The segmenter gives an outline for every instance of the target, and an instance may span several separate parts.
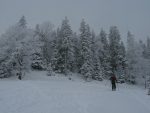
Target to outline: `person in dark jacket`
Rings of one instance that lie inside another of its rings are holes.
[[[17,73],[18,79],[21,80],[22,78],[21,73]]]
[[[110,77],[110,78],[112,86],[112,91],[115,91],[116,89],[116,82],[117,80],[114,74]]]

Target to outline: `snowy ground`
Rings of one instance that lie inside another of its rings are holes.
[[[99,81],[86,82],[78,77],[72,77],[72,80],[69,80],[68,77],[60,76],[50,77],[46,76],[44,72],[31,72],[21,81],[14,77],[10,79],[0,79],[0,113],[150,113],[150,96],[146,95],[146,91],[144,89],[135,87],[136,86],[131,86],[124,84],[119,84],[119,88],[117,88],[117,91],[111,91],[111,89],[109,81],[97,82]]]

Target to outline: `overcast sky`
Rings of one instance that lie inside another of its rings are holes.
[[[45,21],[49,21],[54,24],[56,29],[57,28],[59,24],[60,26],[62,20],[66,16],[67,16],[74,31],[79,31],[80,21],[81,23],[82,18],[84,18],[87,23],[91,26],[91,29],[93,29],[98,33],[102,27],[108,32],[110,26],[114,25],[118,26],[118,27],[123,38],[125,38],[128,30],[130,30],[139,40],[139,38],[143,39],[147,37],[149,35],[150,37],[150,0],[0,0],[0,34],[4,33],[5,30],[10,26],[14,24],[19,20],[22,15],[25,15],[27,22],[29,27],[34,27],[37,23],[41,23]]]

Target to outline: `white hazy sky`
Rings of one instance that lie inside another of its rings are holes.
[[[150,37],[150,0],[0,0],[0,34],[4,33],[5,30],[10,26],[14,24],[19,20],[22,15],[25,15],[27,22],[29,27],[34,27],[37,23],[41,23],[45,21],[49,21],[54,24],[56,28],[60,25],[62,20],[66,16],[67,16],[74,31],[79,31],[79,30],[80,23],[83,17],[85,20],[91,27],[93,29],[98,33],[102,27],[108,32],[110,26],[114,25],[118,26],[119,29],[121,34],[124,39],[126,38],[127,31],[129,30],[139,39],[144,39],[149,35]]]

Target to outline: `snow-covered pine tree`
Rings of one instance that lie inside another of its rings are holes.
[[[59,54],[59,45],[58,40],[59,42],[58,38],[59,34],[58,36],[59,32],[59,28],[56,33],[56,36],[54,40],[53,41],[53,52],[51,60],[51,66],[53,70],[53,71],[57,71],[57,73],[59,69],[58,68],[58,60],[59,56],[58,58]]]
[[[146,59],[150,59],[150,38],[148,36],[147,38],[147,43],[144,49],[144,56]]]
[[[150,59],[149,59],[143,56],[145,55],[143,55],[144,49],[144,45],[142,41],[141,40],[137,43],[136,44],[136,49],[135,50],[136,56],[135,60],[136,58],[136,65],[134,67],[136,79],[136,83],[141,83],[139,84],[143,83],[141,84],[145,83],[142,81],[145,81],[148,77],[150,74],[150,69],[149,71],[150,63]]]
[[[96,41],[96,38],[95,33],[92,29],[91,38],[89,41],[90,41],[90,46],[92,57],[93,60],[95,55],[96,55],[97,49],[98,48],[95,41]]]
[[[134,39],[133,35],[129,32],[128,31],[127,44],[127,75],[126,77],[129,82],[134,84],[137,83],[143,83],[141,82],[145,80],[143,79],[146,79],[149,74],[150,73],[148,67],[149,69],[149,61],[143,54],[145,51],[145,46],[142,41],[136,42]]]
[[[21,43],[16,49],[16,50],[12,55],[14,59],[14,63],[15,63],[13,67],[13,68],[16,72],[17,75],[20,80],[21,80],[25,73],[25,71],[27,71],[29,67],[28,63],[29,65],[29,57],[27,53],[28,53],[27,48],[25,44],[26,43]]]
[[[99,59],[97,54],[95,54],[93,61],[93,71],[92,75],[93,73],[92,77],[93,79],[101,81],[103,80],[102,68],[101,67]]]
[[[91,80],[94,73],[92,72],[94,72],[93,68],[93,64],[91,64],[91,60],[86,60],[85,62],[80,69],[81,71],[81,73],[86,81],[87,81]]]
[[[123,42],[121,40],[119,55],[120,53],[120,63],[123,69],[126,67],[126,50]]]
[[[58,60],[57,64],[58,62],[58,67],[61,73],[67,74],[68,71],[73,71],[74,55],[74,50],[72,42],[73,42],[73,34],[71,28],[69,24],[69,21],[66,16],[65,18],[62,22],[61,28],[60,30],[60,34],[58,36]]]
[[[12,56],[14,60],[15,65],[13,65],[13,68],[15,68],[17,72],[18,76],[18,77],[21,81],[22,76],[24,76],[26,71],[28,71],[30,67],[30,56],[29,58],[30,53],[29,50],[31,49],[29,44],[30,40],[30,39],[32,35],[31,31],[28,29],[27,30],[27,25],[26,25],[27,23],[25,17],[26,16],[22,16],[18,23],[17,22],[17,26],[20,31],[15,31],[18,32],[18,38],[16,38],[17,40],[15,50],[13,54],[12,52]]]
[[[11,56],[10,55],[12,54],[8,54],[11,52],[8,51],[7,53],[8,48],[4,47],[2,48],[1,49],[1,53],[0,58],[1,56],[0,63],[0,78],[6,78],[11,76],[12,74],[12,69],[13,71],[12,67],[12,63],[13,65],[12,60],[10,60]],[[2,49],[4,51],[2,55]]]
[[[26,26],[27,24],[25,17],[26,16],[22,16],[18,23],[18,26],[24,28],[28,27]]]
[[[120,47],[119,50],[119,62],[117,70],[118,70],[118,81],[120,79],[121,84],[123,82],[125,82],[125,76],[127,69],[127,65],[126,52],[125,47],[123,42],[121,41]]]
[[[32,55],[32,61],[31,65],[32,69],[39,70],[44,70],[45,68],[42,58],[41,54],[37,52],[34,52]]]
[[[127,66],[127,76],[126,77],[127,81],[128,81],[134,84],[135,82],[136,75],[135,77],[136,74],[136,71],[135,66],[136,68],[137,59],[135,58],[137,58],[135,49],[136,49],[135,41],[134,38],[133,34],[132,34],[129,32],[128,31],[127,38],[127,63],[128,61]]]
[[[27,29],[25,17],[23,16],[19,21],[18,23],[8,29],[2,37],[4,38],[4,43],[2,44],[6,45],[4,47],[4,54],[7,55],[3,57],[4,59],[2,63],[4,68],[7,68],[3,70],[7,70],[5,75],[7,75],[7,77],[14,75],[16,73],[13,71],[19,71],[21,73],[25,70],[27,69],[28,65],[28,60],[29,60],[27,56],[28,56],[29,50],[27,53],[26,49],[27,50],[29,46],[25,46],[27,45],[29,40],[30,34],[29,30]],[[16,55],[17,53],[19,57],[16,57]],[[17,65],[19,63],[22,65]],[[17,67],[19,68],[16,68]]]
[[[81,54],[80,59],[81,68],[80,69],[81,75],[82,73],[86,80],[87,80],[91,78],[92,78],[93,72],[94,71],[93,68],[92,52],[91,49],[91,34],[90,30],[89,25],[86,24],[84,20],[82,20],[80,28],[80,45],[81,49],[80,50],[80,56]]]
[[[93,79],[101,81],[102,79],[102,69],[100,63],[100,61],[98,57],[98,45],[96,43],[96,38],[95,33],[96,32],[92,31],[91,36],[91,40],[89,40],[91,44],[90,43],[91,47],[90,46],[92,61],[93,69],[93,73],[92,77]]]
[[[2,38],[0,39],[7,39],[2,41],[4,42],[1,44],[0,51],[1,51],[0,54],[0,76],[1,78],[5,78],[11,76],[12,74],[11,75],[12,67],[12,62],[11,64],[12,60],[10,60],[11,58],[12,51],[14,50],[13,45],[15,43],[11,43],[12,45],[13,46],[8,45],[6,40],[10,38],[7,38],[11,36],[10,33],[11,32],[6,31],[6,33],[2,35]],[[10,42],[13,40],[9,40]]]
[[[150,60],[150,37],[147,37],[147,55]]]
[[[100,60],[102,71],[103,77],[108,78],[109,75],[111,70],[110,69],[110,62],[109,61],[110,57],[109,50],[109,46],[108,42],[107,35],[103,29],[101,29],[99,37],[100,42],[99,46],[100,44],[98,52],[98,56]]]
[[[88,51],[87,48],[88,44],[87,46],[88,42],[87,44],[87,39],[85,35],[86,27],[85,29],[86,24],[84,20],[85,19],[83,19],[80,25],[80,29],[78,30],[80,30],[79,41],[79,55],[80,53],[79,57],[78,68],[81,69],[82,65],[84,64],[85,58],[84,59],[85,55],[85,52]],[[78,71],[80,72],[82,70]]]
[[[36,33],[40,43],[39,46],[40,44],[42,59],[44,61],[42,61],[44,65],[45,69],[46,69],[46,68],[51,61],[51,59],[53,52],[53,41],[56,36],[55,37],[55,32],[53,28],[54,28],[54,25],[49,22],[45,22],[41,24],[40,24],[36,30],[35,35]]]
[[[57,46],[55,45],[52,57],[51,62],[51,66],[54,71],[58,71],[58,58],[57,60],[58,56],[58,53]]]
[[[34,32],[32,44],[32,56],[31,54],[32,58],[31,57],[32,60],[31,65],[32,69],[40,70],[44,70],[45,68],[45,66],[43,60],[43,54],[41,53],[43,53],[42,49],[43,45],[43,43],[40,38],[41,38],[40,35],[40,29],[38,24],[37,24]]]
[[[78,37],[76,33],[74,33],[73,36],[73,41],[74,55],[74,60],[75,58],[74,62],[73,66],[74,64],[74,72],[79,72],[80,68],[79,69],[80,65],[80,50],[78,49],[80,49],[79,45],[79,41]]]
[[[43,56],[44,60],[43,60],[46,66],[51,62],[51,58],[53,53],[53,40],[54,40],[56,36],[55,37],[55,32],[53,28],[54,28],[54,25],[49,22],[44,22],[41,26],[41,34],[45,37],[40,37],[43,39],[41,39],[43,43],[42,52],[43,50]]]
[[[84,20],[82,20],[80,27],[80,68],[81,68],[87,58],[86,59],[89,49],[90,49],[89,44],[88,40],[89,42],[87,35],[87,31],[86,24]]]
[[[120,38],[121,40],[118,28],[116,26],[112,26],[111,28],[110,26],[109,40],[109,47],[110,57],[109,61],[110,59],[110,64],[112,73],[116,73],[118,70],[117,69],[119,66],[119,61],[120,53],[119,55],[120,43]]]
[[[53,70],[56,72],[61,73],[63,72],[64,66],[63,60],[61,52],[62,40],[61,32],[59,31],[61,31],[60,28],[58,28],[56,34],[56,38],[55,43],[54,50],[51,61]]]

